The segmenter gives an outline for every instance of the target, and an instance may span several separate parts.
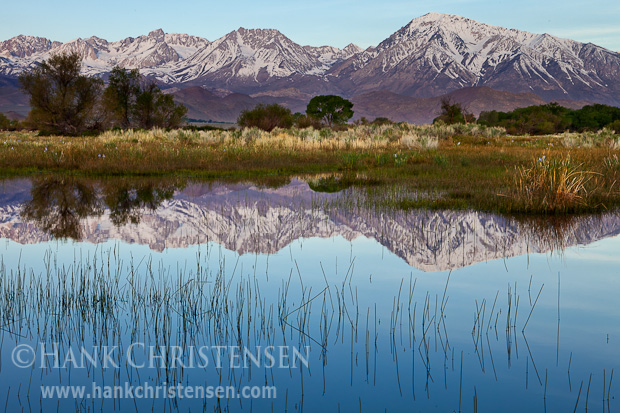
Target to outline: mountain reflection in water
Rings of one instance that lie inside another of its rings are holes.
[[[317,193],[303,180],[294,179],[277,188],[246,183],[196,182],[155,178],[94,180],[74,177],[50,177],[4,181],[0,195],[0,236],[26,245],[53,239],[72,239],[98,243],[113,239],[149,245],[151,249],[161,251],[166,248],[177,248],[212,241],[239,253],[273,254],[300,238],[341,236],[349,240],[361,237],[374,239],[413,266],[424,271],[438,271],[459,268],[483,261],[539,252],[558,251],[570,246],[587,244],[620,233],[620,220],[616,212],[593,216],[517,218],[472,211],[387,211],[358,201],[366,196],[363,190],[351,188],[335,193]]]

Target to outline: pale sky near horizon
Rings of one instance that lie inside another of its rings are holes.
[[[204,37],[212,41],[240,27],[277,29],[292,40],[303,45],[330,45],[342,48],[352,42],[364,48],[376,45],[413,19],[429,12],[436,12],[461,15],[484,23],[538,33],[546,33],[583,42],[591,42],[614,51],[620,51],[620,2],[616,0],[559,0],[544,1],[525,0],[518,2],[503,0],[437,0],[431,4],[426,1],[385,0],[381,2],[368,0],[319,0],[302,2],[290,0],[239,0],[235,2],[209,1],[116,0],[88,2],[73,0],[56,2],[36,0],[10,1],[2,6],[4,17],[0,26],[0,41],[22,34],[44,37],[63,42],[80,37],[98,36],[110,41],[139,36],[161,27],[166,33],[184,33]]]

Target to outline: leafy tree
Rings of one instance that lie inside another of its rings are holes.
[[[2,113],[0,113],[0,130],[9,130],[11,126],[11,121]]]
[[[140,92],[136,99],[135,106],[133,110],[137,126],[146,129],[150,129],[154,127],[156,122],[156,104],[157,98],[161,91],[154,83],[148,83]]]
[[[571,110],[563,107],[554,102],[549,104],[532,106],[524,108],[518,108],[511,112],[499,112],[495,111],[487,112],[482,112],[479,117],[479,123],[488,126],[500,126],[505,127],[508,132],[512,134],[548,134],[559,133],[571,128]]]
[[[485,111],[481,112],[478,118],[478,123],[487,126],[495,126],[499,124],[499,121],[500,113],[502,113],[495,110],[491,110],[493,111]]]
[[[173,128],[180,126],[187,111],[186,107],[180,104],[176,104],[172,95],[164,94],[154,82],[143,80],[137,70],[127,70],[116,66],[110,75],[109,84],[104,93],[104,110],[111,116],[113,125],[123,127],[138,127],[146,129],[150,129],[154,127]]]
[[[175,103],[172,95],[164,94],[158,86],[152,82],[148,82],[141,89],[137,96],[133,110],[135,126],[146,129],[150,129],[154,127],[173,128],[180,126],[184,117],[187,112],[187,108],[180,104]]]
[[[106,111],[113,116],[113,124],[126,128],[131,126],[132,111],[135,104],[136,97],[140,92],[140,75],[138,69],[128,70],[118,67],[114,67],[109,77],[109,83],[104,92],[104,106]]]
[[[620,121],[620,108],[599,104],[585,106],[568,114],[571,121],[571,129],[578,131],[592,130],[595,131],[607,127],[616,121]]]
[[[331,128],[334,124],[342,124],[347,122],[353,116],[354,112],[352,109],[353,103],[348,100],[336,95],[323,95],[313,97],[307,106],[306,113],[310,116],[322,120]]]
[[[242,127],[255,127],[267,131],[271,131],[277,127],[282,128],[290,128],[293,124],[293,115],[291,114],[291,110],[278,104],[265,105],[261,104],[250,110],[245,110],[241,112],[237,120],[237,124]]]
[[[447,124],[463,123],[467,124],[467,123],[475,121],[474,116],[465,109],[461,103],[453,103],[449,97],[443,97],[441,101],[440,107],[441,111],[439,116],[433,120],[433,123],[440,121],[442,121]]]
[[[516,109],[510,112],[501,112],[493,111],[480,113],[479,123],[488,126],[501,126],[506,128],[510,134],[545,134],[560,133],[567,130],[580,132],[587,131],[595,131],[606,128],[619,132],[620,126],[620,108],[601,104],[589,105],[577,110],[573,110],[563,107],[556,103],[548,103],[548,104]]]
[[[170,129],[179,127],[182,123],[188,109],[184,105],[175,103],[172,94],[165,94],[161,91],[156,95],[155,106],[155,124],[156,126]]]
[[[80,75],[81,63],[81,56],[77,53],[60,53],[52,56],[35,68],[20,75],[19,80],[24,91],[30,95],[30,101],[31,111],[29,115],[29,120],[35,127],[56,133],[72,135],[79,134],[88,128],[96,104],[103,84],[101,80]]]

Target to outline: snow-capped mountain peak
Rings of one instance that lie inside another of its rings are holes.
[[[61,43],[40,37],[19,35],[8,40],[0,42],[0,56],[8,58],[26,58],[35,54],[48,51],[53,48],[61,45]]]
[[[149,33],[147,37],[156,41],[157,42],[163,42],[165,39],[165,35],[164,31],[160,28],[161,29],[154,30]]]
[[[29,36],[19,36],[0,43],[0,55],[11,60],[0,67],[0,72],[9,75],[18,73],[20,69],[15,69],[16,65],[24,69],[28,67],[33,63],[48,59],[51,55],[59,53],[77,53],[81,55],[83,60],[83,71],[88,75],[100,75],[110,71],[115,66],[144,69],[161,66],[188,58],[198,50],[209,44],[207,39],[185,34],[167,34],[161,29],[157,29],[144,36],[140,36],[136,38],[130,37],[113,42],[94,36],[84,39],[78,38],[65,43],[53,42],[47,39]],[[7,70],[10,66],[14,69],[11,73]]]
[[[322,48],[315,48],[308,46],[303,47],[294,42],[277,30],[271,29],[247,29],[242,27],[214,41],[184,61],[176,65],[173,75],[179,81],[188,81],[200,78],[211,77],[234,79],[249,82],[259,83],[270,78],[285,78],[296,74],[309,75],[320,75],[325,73],[330,65],[347,57],[346,53],[338,49],[327,46]]]
[[[398,93],[422,97],[433,96],[463,87],[486,86],[512,92],[533,91],[544,98],[565,99],[587,99],[595,95],[607,94],[609,102],[614,101],[609,90],[598,90],[613,83],[620,90],[620,83],[611,79],[619,73],[620,54],[597,47],[598,59],[584,59],[584,50],[588,50],[588,45],[568,39],[563,39],[547,34],[537,34],[481,23],[471,19],[449,14],[430,13],[413,20],[374,48],[357,54],[332,71],[334,75],[349,77],[357,85],[355,93],[371,91],[379,81],[383,88]]]

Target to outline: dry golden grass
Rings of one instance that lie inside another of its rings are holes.
[[[524,203],[526,208],[552,212],[563,211],[586,205],[590,202],[590,193],[594,193],[599,189],[599,185],[595,177],[601,173],[584,170],[583,165],[572,163],[570,154],[564,157],[547,158],[546,154],[527,165],[517,167],[517,172],[515,176],[515,184],[516,188],[515,195],[520,201]]]

